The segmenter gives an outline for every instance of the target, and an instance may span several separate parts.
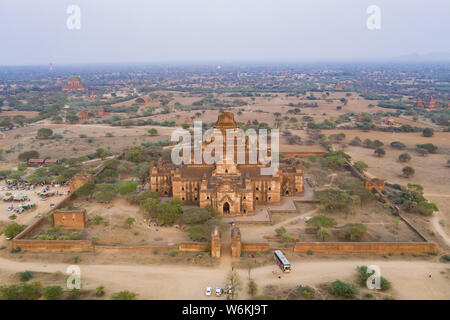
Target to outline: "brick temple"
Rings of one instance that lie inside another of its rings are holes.
[[[150,170],[150,189],[164,196],[170,197],[177,197],[183,200],[185,204],[197,205],[203,208],[208,207],[216,208],[221,214],[233,216],[246,215],[254,215],[256,205],[280,205],[281,196],[299,196],[303,195],[304,180],[302,164],[298,164],[292,159],[281,160],[278,172],[272,175],[261,175],[261,168],[269,165],[255,164],[239,164],[232,160],[225,160],[220,164],[182,164],[178,166],[169,161],[160,160],[156,163],[152,162]],[[234,118],[234,113],[226,112],[219,115],[214,130],[220,130],[226,142],[226,129],[234,129],[238,128]],[[245,151],[248,160],[248,146]],[[238,155],[235,151],[235,160]]]

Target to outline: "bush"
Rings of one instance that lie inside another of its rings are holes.
[[[33,276],[34,275],[33,272],[29,271],[19,272],[19,277],[21,281],[25,282],[31,279]]]
[[[404,153],[400,154],[398,158],[400,162],[409,162],[411,160],[411,156],[407,153]]]
[[[198,224],[203,223],[211,217],[211,214],[209,210],[205,208],[191,208],[184,211],[180,218],[181,222],[185,224]]]
[[[324,241],[328,240],[331,236],[331,233],[329,229],[322,227],[318,229],[316,234],[319,240]]]
[[[426,137],[432,137],[434,134],[434,129],[430,128],[425,128],[422,132],[423,136]]]
[[[111,295],[111,299],[114,300],[136,300],[136,298],[137,294],[129,291],[119,291],[121,292],[114,293]]]
[[[397,150],[402,150],[406,149],[406,145],[401,142],[397,141],[395,141],[390,144],[392,148],[399,149]]]
[[[252,280],[250,280],[248,284],[248,293],[249,295],[254,296],[257,294],[258,288],[256,283]]]
[[[314,194],[314,200],[319,201],[322,206],[323,206],[324,210],[332,212],[335,211],[342,211],[347,212],[349,208],[352,203],[352,200],[349,194],[343,191],[334,189],[325,189],[327,190],[317,191]]]
[[[124,222],[124,223],[128,228],[132,228],[130,227],[134,224],[135,220],[133,217],[127,217]]]
[[[382,148],[377,148],[376,150],[375,148],[374,154],[378,157],[384,157],[386,153],[384,149]]]
[[[407,166],[402,169],[402,171],[403,175],[407,178],[408,178],[414,175],[415,173],[415,172],[414,168],[410,167],[411,166]]]
[[[37,282],[32,284],[24,284],[5,286],[0,286],[0,300],[35,300],[41,298],[41,287]]]
[[[8,238],[13,238],[16,236],[25,229],[25,227],[20,225],[17,223],[12,223],[7,225],[4,231],[4,235]]]
[[[285,235],[287,231],[286,230],[283,226],[281,227],[280,227],[276,229],[275,230],[276,234],[281,237],[284,233]]]
[[[335,219],[334,218],[322,215],[318,215],[311,218],[307,221],[307,225],[317,228],[326,227],[326,228],[333,227],[337,226],[337,223]]]
[[[287,243],[295,242],[295,238],[292,236],[286,233],[282,235],[281,236],[281,241]]]
[[[23,161],[21,162],[26,162],[30,159],[35,158],[39,158],[39,152],[38,152],[34,150],[29,150],[31,151],[26,151],[22,153],[18,156],[18,160]]]
[[[341,239],[353,241],[358,241],[365,235],[367,231],[367,227],[363,224],[355,223],[357,224],[351,224],[345,227],[345,229],[341,232],[339,236]]]
[[[333,282],[330,288],[330,293],[335,296],[339,297],[348,298],[354,298],[359,292],[359,290],[356,285],[345,282],[339,280],[335,280],[337,281]]]
[[[123,196],[130,194],[136,191],[137,185],[138,187],[138,182],[136,181],[124,181],[126,182],[121,182],[119,185],[119,193]]]
[[[104,296],[105,292],[105,287],[103,285],[99,285],[101,286],[96,287],[95,291],[95,295],[98,297]]]
[[[191,240],[197,241],[201,240],[206,239],[206,233],[205,229],[201,226],[199,225],[195,225],[197,226],[193,226],[187,229],[187,231]]]
[[[425,152],[431,153],[435,153],[438,149],[438,147],[433,144],[429,143],[425,144],[419,144],[416,146],[420,149],[423,149],[427,151]]]
[[[43,295],[45,299],[50,300],[60,300],[62,296],[63,290],[60,286],[47,286],[43,288]]]

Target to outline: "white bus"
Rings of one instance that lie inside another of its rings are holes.
[[[291,270],[291,266],[289,262],[282,252],[283,251],[277,250],[275,250],[274,253],[274,259],[275,261],[282,270],[284,272],[290,272]]]

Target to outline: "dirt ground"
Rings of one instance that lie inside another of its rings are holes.
[[[337,259],[333,258],[325,259],[315,258],[311,259],[289,257],[293,265],[293,271],[289,274],[283,274],[279,280],[272,272],[278,268],[273,264],[252,269],[250,273],[251,278],[256,282],[261,292],[264,287],[271,285],[293,288],[298,284],[308,285],[314,288],[338,279],[356,282],[356,267],[362,265],[369,265],[374,264],[380,267],[382,276],[391,281],[393,287],[386,294],[397,299],[450,299],[450,289],[449,270],[448,265],[431,260],[427,262],[416,258],[399,258],[381,259],[377,257],[361,259],[357,258]],[[220,298],[205,296],[204,291],[207,286],[223,286],[227,274],[231,269],[229,262],[222,261],[219,265],[206,267],[187,265],[172,265],[100,264],[80,264],[82,284],[84,289],[93,290],[100,285],[105,285],[107,298],[111,293],[126,290],[138,293],[138,299],[225,299],[224,295]],[[65,273],[68,263],[30,262],[13,261],[0,258],[1,281],[9,281],[18,272],[28,270],[36,272],[54,273],[58,272]],[[248,269],[238,269],[244,289],[248,282]],[[245,299],[250,298],[245,290],[241,290],[239,299]],[[431,272],[433,278],[428,278]]]

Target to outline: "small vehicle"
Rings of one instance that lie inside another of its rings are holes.
[[[207,287],[205,292],[206,296],[211,296],[212,292],[212,287],[208,286],[210,287]]]
[[[50,207],[54,207],[55,205],[56,204],[52,203],[51,202]]]
[[[13,209],[13,205],[11,205],[8,207],[8,211],[14,210]]]
[[[220,287],[216,287],[215,291],[215,295],[219,297],[222,295],[223,291],[224,290]]]
[[[231,295],[232,293],[232,285],[228,285],[227,290],[227,294]]]
[[[49,199],[48,198],[44,196],[41,196],[40,199],[41,201],[45,201]]]

